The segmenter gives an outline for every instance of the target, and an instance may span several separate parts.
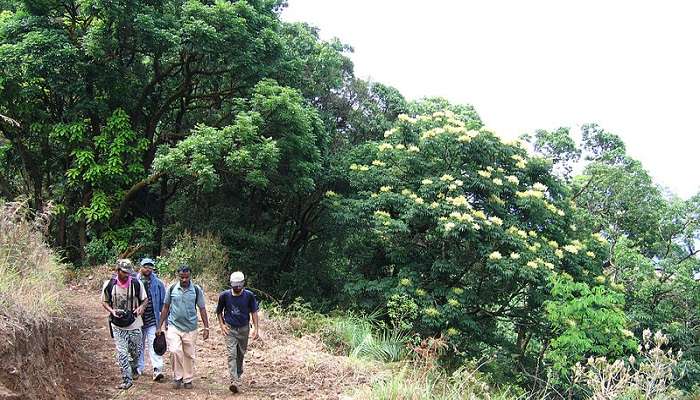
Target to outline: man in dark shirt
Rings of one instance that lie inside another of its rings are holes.
[[[155,261],[149,258],[144,258],[141,262],[141,268],[138,278],[143,284],[148,298],[148,302],[144,311],[143,318],[142,336],[143,346],[139,357],[138,366],[138,374],[143,374],[145,369],[145,353],[147,348],[148,350],[153,371],[153,381],[161,381],[164,377],[164,365],[162,356],[156,354],[153,345],[154,340],[160,320],[160,312],[162,308],[165,295],[165,286],[155,273],[154,268]]]
[[[240,378],[243,372],[243,359],[247,348],[249,336],[254,340],[259,337],[258,303],[253,293],[243,287],[245,278],[242,272],[238,271],[231,274],[230,281],[231,289],[225,291],[220,294],[216,311],[221,329],[226,338],[228,353],[228,364],[230,376],[229,390],[234,393],[239,393],[241,385]],[[250,320],[252,316],[254,330],[250,333]]]

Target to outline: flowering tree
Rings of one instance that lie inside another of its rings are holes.
[[[560,333],[547,317],[543,304],[551,297],[551,278],[564,274],[572,280],[594,287],[606,284],[596,279],[601,273],[606,239],[577,228],[585,214],[578,211],[570,200],[566,185],[551,173],[551,162],[542,158],[530,157],[518,142],[506,143],[493,133],[480,127],[480,121],[449,111],[438,111],[416,117],[400,115],[394,127],[385,132],[383,141],[369,144],[357,150],[348,164],[357,195],[344,201],[335,198],[334,203],[344,212],[366,214],[366,223],[379,246],[385,266],[377,267],[382,271],[370,271],[373,279],[384,283],[391,317],[402,327],[411,327],[423,335],[445,335],[458,352],[466,355],[488,351],[515,357],[521,363],[541,361],[550,341]]]

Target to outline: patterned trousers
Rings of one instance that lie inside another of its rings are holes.
[[[140,328],[132,330],[125,330],[114,328],[113,331],[116,348],[117,361],[122,373],[123,382],[127,383],[131,383],[133,379],[132,371],[137,369],[140,355],[143,351],[142,332]]]

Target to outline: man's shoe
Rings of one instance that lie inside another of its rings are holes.
[[[173,384],[173,388],[176,389],[180,389],[182,386],[182,380],[175,380]]]
[[[137,381],[140,375],[140,374],[137,368],[132,368],[132,379]]]
[[[186,384],[185,382],[183,386],[184,388],[185,389],[192,389],[193,387],[193,386],[192,382],[186,382]]]
[[[235,383],[231,383],[228,388],[233,393],[239,393],[239,389],[237,385]]]
[[[154,368],[153,376],[153,380],[157,382],[158,382],[162,381],[164,377],[163,373],[159,370]]]
[[[127,390],[133,386],[133,383],[131,382],[124,382],[117,386],[116,385],[116,389],[123,390]]]

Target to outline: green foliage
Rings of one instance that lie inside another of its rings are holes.
[[[411,326],[424,336],[445,335],[461,355],[479,354],[485,346],[515,348],[516,332],[504,330],[504,326],[524,326],[528,335],[539,335],[548,329],[549,322],[536,316],[544,315],[543,305],[548,296],[549,279],[553,273],[566,272],[579,281],[590,281],[601,272],[599,260],[604,253],[603,240],[576,228],[580,218],[572,209],[566,188],[550,171],[550,164],[544,160],[530,157],[516,144],[504,143],[490,132],[476,130],[480,122],[466,111],[461,116],[448,110],[413,117],[402,114],[394,127],[386,132],[384,141],[365,145],[355,150],[348,169],[357,194],[338,201],[337,213],[368,232],[368,240],[377,242],[381,256],[373,260],[374,270],[367,271],[366,280],[377,283],[390,281],[392,289],[381,294],[404,326]],[[533,350],[517,349],[524,356]]]
[[[157,259],[156,267],[159,274],[167,278],[174,277],[178,268],[183,265],[187,265],[191,268],[193,277],[198,283],[214,290],[221,289],[228,287],[229,259],[228,249],[223,245],[218,237],[211,234],[196,235],[186,232],[180,236],[174,245],[166,255]]]
[[[554,370],[565,376],[578,361],[590,356],[615,358],[635,352],[637,344],[628,328],[629,322],[623,311],[624,301],[624,294],[604,286],[605,276],[598,277],[599,283],[592,287],[582,282],[574,282],[570,275],[552,275],[551,299],[545,303],[547,318],[551,323],[556,336],[551,343],[551,350],[547,352],[547,357],[552,361]]]

